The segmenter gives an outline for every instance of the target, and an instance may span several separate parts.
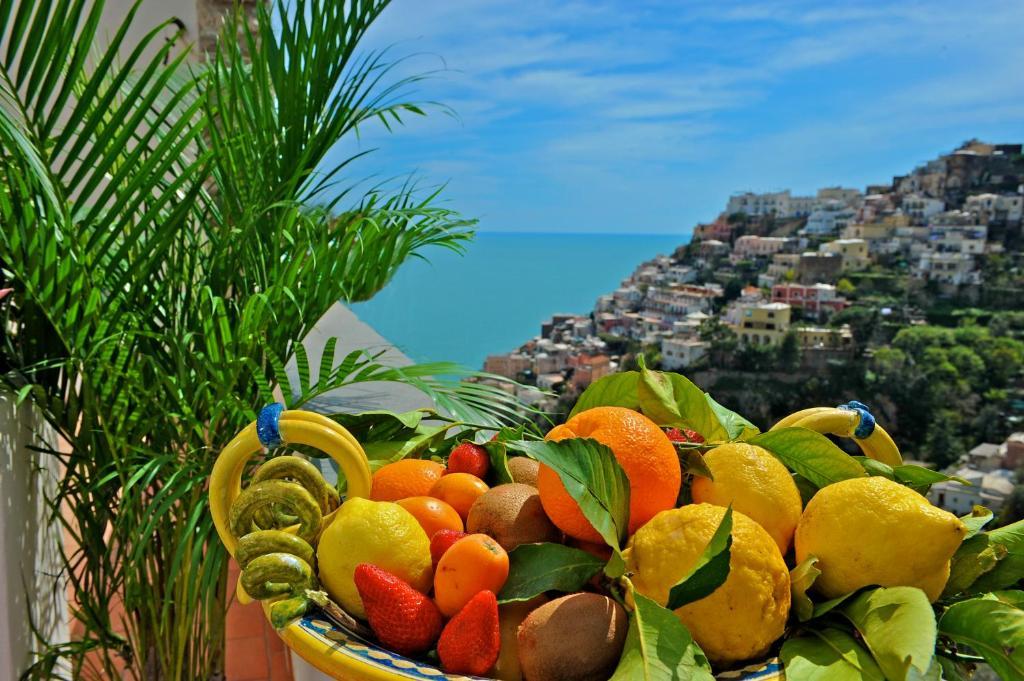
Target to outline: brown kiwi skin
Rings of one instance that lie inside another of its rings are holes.
[[[619,660],[627,633],[627,620],[625,611],[620,605],[608,597],[593,593],[577,593],[554,600],[533,610],[520,626],[517,635],[519,661],[524,681],[603,681],[611,676]]]
[[[525,484],[536,487],[540,463],[535,460],[525,457],[520,456],[508,459],[508,468],[514,482]]]
[[[478,498],[471,507],[466,521],[466,531],[471,534],[482,533],[491,537],[508,552],[522,544],[560,541],[562,535],[545,514],[537,489],[521,483],[507,483],[490,489]]]

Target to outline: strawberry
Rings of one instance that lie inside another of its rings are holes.
[[[499,656],[501,641],[497,600],[495,594],[487,589],[476,594],[446,625],[438,641],[437,650],[444,672],[483,676],[493,667]]]
[[[489,454],[482,446],[469,442],[463,442],[455,447],[449,456],[446,473],[466,472],[482,479],[486,476],[490,466]]]
[[[671,441],[685,443],[702,443],[706,441],[700,434],[693,430],[689,429],[681,429],[672,427],[665,430],[666,434]]]
[[[435,603],[430,598],[416,590],[400,578],[376,566],[366,563],[357,565],[354,575],[354,581],[365,608],[370,627],[384,646],[403,655],[414,655],[429,650],[437,640],[442,630],[443,618]]]
[[[461,531],[448,529],[442,529],[437,531],[432,535],[430,543],[430,549],[433,563],[435,567],[440,560],[442,555],[457,541],[467,534]]]

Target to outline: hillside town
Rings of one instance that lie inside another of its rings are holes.
[[[632,365],[638,352],[661,369],[684,372],[702,386],[724,377],[741,381],[745,375],[776,375],[778,383],[833,375],[854,368],[868,376],[897,349],[889,347],[902,329],[932,325],[937,315],[980,310],[985,322],[994,310],[1013,310],[1024,294],[1020,264],[1024,210],[1024,158],[1021,144],[992,144],[974,140],[889,182],[864,188],[826,187],[807,197],[786,191],[734,194],[715,221],[695,226],[690,243],[640,264],[615,290],[599,297],[590,312],[555,315],[541,325],[540,334],[511,352],[488,356],[484,371],[545,390],[549,397],[523,391],[522,397],[556,413],[591,382]],[[982,457],[975,450],[1001,447],[1015,453],[1024,440],[1019,433],[996,445],[980,443],[968,452],[946,452],[931,462],[958,470],[960,476],[977,481],[986,505],[998,508],[1013,491],[1016,454]],[[1008,378],[1004,426],[1020,422],[1019,375]],[[914,456],[928,458],[925,443],[910,428],[902,429]],[[936,489],[939,505],[962,506],[969,495]],[[970,427],[961,428],[965,451],[969,443]],[[825,399],[842,388],[834,382]]]

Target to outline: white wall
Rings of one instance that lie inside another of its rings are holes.
[[[30,617],[47,638],[56,641],[67,641],[67,605],[65,593],[57,577],[61,568],[60,549],[62,534],[59,528],[48,523],[48,511],[43,499],[54,489],[56,462],[51,456],[30,450],[29,444],[41,444],[40,437],[52,438],[52,432],[26,404],[17,409],[11,396],[0,393],[0,501],[3,505],[0,515],[0,679],[16,679],[29,663],[35,643],[30,624]]]

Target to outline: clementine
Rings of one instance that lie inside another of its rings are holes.
[[[597,407],[579,413],[549,432],[546,439],[555,441],[577,437],[594,439],[609,447],[629,479],[630,493],[629,534],[633,533],[659,512],[675,507],[681,483],[681,469],[675,449],[668,437],[652,420],[636,411],[619,407]],[[544,510],[555,525],[568,535],[580,540],[603,544],[604,540],[585,517],[574,499],[569,495],[556,472],[546,465],[540,465],[537,484]]]
[[[470,508],[478,498],[488,491],[488,485],[474,475],[462,471],[445,475],[438,480],[429,491],[429,495],[445,502],[455,509],[464,522],[467,520]]]
[[[442,500],[427,496],[417,496],[398,500],[396,503],[404,508],[414,516],[426,533],[428,537],[432,537],[439,530],[444,529],[455,530],[461,532],[464,528],[463,520],[455,509],[450,505]]]
[[[509,558],[504,549],[489,536],[482,534],[471,534],[460,539],[444,552],[436,566],[434,582],[434,598],[443,615],[450,617],[454,615],[474,596],[481,591],[488,590],[496,594],[502,589],[509,575]]]
[[[375,472],[372,479],[371,499],[375,501],[392,501],[415,496],[427,496],[433,486],[443,475],[445,468],[442,464],[428,460],[416,459],[406,459],[387,464]]]

